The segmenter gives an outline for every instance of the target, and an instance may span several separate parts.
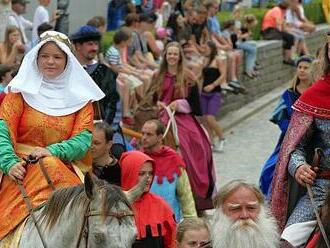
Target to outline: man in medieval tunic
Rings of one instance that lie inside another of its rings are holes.
[[[320,72],[322,77],[317,81],[297,100],[293,106],[294,112],[286,135],[281,150],[274,177],[272,184],[271,209],[278,222],[280,229],[283,231],[281,237],[283,241],[283,247],[300,247],[304,246],[316,225],[316,218],[314,212],[314,207],[306,190],[306,185],[310,186],[314,196],[317,209],[324,203],[330,182],[330,93],[330,32],[327,36],[327,41],[323,48],[321,53]],[[316,147],[323,151],[319,164],[319,168],[312,167]]]

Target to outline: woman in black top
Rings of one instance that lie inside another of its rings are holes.
[[[222,130],[219,124],[216,120],[215,116],[218,112],[222,101],[221,89],[220,84],[226,84],[226,73],[227,69],[226,60],[225,60],[218,56],[217,51],[216,44],[212,41],[208,41],[206,44],[206,58],[204,62],[204,67],[202,71],[203,82],[200,99],[201,108],[203,116],[203,123],[207,130],[212,144],[213,144],[213,150],[219,152],[223,151],[224,139]],[[214,143],[214,136],[217,136],[217,139]]]

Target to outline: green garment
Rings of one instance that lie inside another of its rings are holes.
[[[46,149],[49,150],[52,155],[57,157],[63,161],[69,161],[78,160],[84,157],[91,144],[92,138],[92,132],[85,130],[71,138],[67,140],[47,146]],[[10,136],[8,126],[4,120],[0,120],[0,169],[6,174],[8,174],[9,169],[14,165],[21,160],[15,153]]]
[[[91,145],[92,139],[92,133],[89,131],[85,130],[67,140],[47,146],[46,149],[50,151],[52,155],[57,157],[61,159],[62,161],[66,161],[70,162],[74,160],[79,160],[83,158],[86,154]]]
[[[8,174],[9,169],[14,165],[21,160],[15,153],[11,140],[8,127],[5,121],[4,120],[0,120],[0,170],[1,170],[6,174]]]
[[[192,192],[188,176],[185,169],[183,167],[179,167],[182,173],[180,177],[178,179],[178,183],[176,188],[182,212],[184,218],[188,218],[197,217],[197,211],[196,213],[195,203]]]

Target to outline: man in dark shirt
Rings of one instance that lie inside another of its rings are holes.
[[[94,26],[84,25],[77,30],[72,36],[71,34],[71,40],[73,41],[76,51],[76,55],[78,60],[82,64],[98,86],[102,89],[106,96],[97,103],[95,110],[96,118],[104,120],[111,125],[115,116],[117,103],[119,100],[119,95],[116,89],[116,80],[117,74],[113,71],[107,66],[98,62],[97,57],[98,52],[99,54],[99,46],[101,38],[101,34]]]

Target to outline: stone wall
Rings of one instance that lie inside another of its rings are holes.
[[[273,89],[282,84],[286,84],[293,76],[295,69],[294,67],[286,65],[282,63],[283,58],[282,55],[282,41],[265,41],[257,41],[257,61],[260,66],[259,75],[256,79],[251,79],[241,74],[240,79],[241,84],[247,88],[248,92],[246,95],[240,95],[226,94],[224,98],[224,103],[218,115],[219,119],[227,113],[231,111],[236,110],[271,91]],[[317,30],[306,37],[306,42],[311,54],[315,54],[317,49],[324,44],[325,39],[325,35],[329,30],[329,25],[317,25]],[[241,73],[243,70],[241,67]]]

